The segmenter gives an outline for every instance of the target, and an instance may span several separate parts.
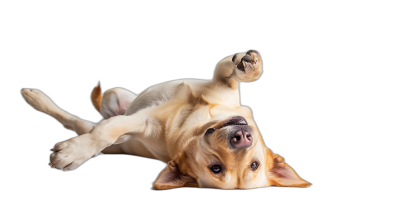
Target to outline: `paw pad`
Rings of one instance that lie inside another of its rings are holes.
[[[243,72],[246,72],[246,68],[251,67],[252,69],[253,65],[258,61],[255,61],[253,57],[249,55],[245,54],[247,55],[243,56],[241,60],[237,66],[237,68]]]

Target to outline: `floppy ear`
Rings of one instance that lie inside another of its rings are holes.
[[[287,164],[284,162],[284,158],[278,155],[279,154],[274,154],[274,163],[272,169],[270,169],[267,173],[267,177],[269,181],[270,186],[274,186],[295,187],[307,187],[311,185],[312,184],[308,182],[299,177],[295,171]]]
[[[176,188],[187,186],[190,187],[198,187],[196,180],[192,177],[186,174],[182,174],[178,167],[178,165],[175,161],[171,160],[172,161],[168,162],[168,166],[160,173],[153,186],[155,190],[162,190]]]

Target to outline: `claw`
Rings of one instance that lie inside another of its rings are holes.
[[[236,53],[232,58],[232,62],[235,62],[237,55]]]

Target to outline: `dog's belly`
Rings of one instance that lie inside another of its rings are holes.
[[[179,87],[183,82],[189,86],[193,92],[194,95],[198,95],[202,92],[209,80],[193,79],[177,79],[179,80],[174,80],[166,82],[151,86],[139,94],[135,99],[129,106],[124,115],[129,115],[133,114],[142,109],[150,107],[158,106],[162,104],[167,102],[175,96],[178,92]]]
[[[169,157],[165,144],[162,140],[145,137],[135,134],[136,135],[132,135],[128,141],[122,144],[121,145],[122,150],[123,149],[125,153],[149,158],[157,159],[162,161],[167,162],[172,159]]]

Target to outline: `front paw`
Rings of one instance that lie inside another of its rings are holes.
[[[260,76],[262,72],[262,63],[260,55],[257,51],[253,50],[248,50],[245,55],[240,58],[236,58],[236,54],[232,60],[235,65],[235,78],[239,81],[249,82],[257,80]]]
[[[247,54],[243,56],[240,61],[236,66],[240,71],[247,73],[252,72],[255,68],[255,67],[258,63],[259,58],[258,56],[258,52],[254,50],[249,50],[249,51],[245,53]]]
[[[52,150],[55,152],[50,155],[50,164],[49,164],[52,168],[56,168],[64,170],[71,170],[75,169],[81,165],[96,154],[95,145],[89,134],[86,134],[73,138],[63,142],[57,143]]]

